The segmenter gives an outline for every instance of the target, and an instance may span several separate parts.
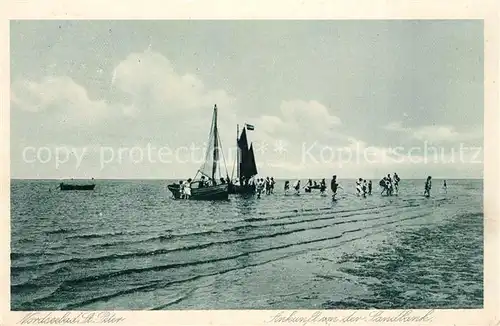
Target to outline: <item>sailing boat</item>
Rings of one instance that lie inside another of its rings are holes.
[[[252,125],[245,124],[240,137],[237,140],[238,151],[237,154],[237,178],[238,184],[231,184],[229,189],[230,193],[241,194],[251,194],[255,193],[256,186],[252,178],[257,175],[257,168],[252,144],[248,145],[246,130],[252,130],[254,129]],[[239,126],[237,126],[237,134],[239,134]]]
[[[224,158],[221,147],[217,124],[217,107],[215,104],[213,112],[212,125],[210,131],[207,153],[203,164],[197,172],[194,178],[189,180],[189,186],[191,190],[191,194],[188,198],[191,200],[228,200],[228,181],[227,169],[224,162],[226,170],[226,178],[222,177],[221,172],[219,158],[219,153],[222,153],[223,158]],[[182,197],[180,184],[172,184],[167,186],[176,200]],[[217,179],[217,172],[219,172],[219,179]]]

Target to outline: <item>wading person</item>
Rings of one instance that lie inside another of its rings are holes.
[[[382,188],[381,195],[383,195],[385,191],[388,196],[388,191],[386,177],[384,177],[380,180],[379,185]]]
[[[324,194],[324,193],[326,189],[326,183],[325,179],[322,179],[320,183],[320,193],[323,194]]]
[[[357,196],[360,196],[362,193],[362,178],[359,178],[356,182],[356,187],[355,187],[357,192]]]
[[[362,189],[362,194],[364,198],[366,198],[367,190],[367,181],[365,180],[363,180]]]
[[[335,200],[335,197],[337,193],[337,188],[338,190],[339,184],[337,182],[337,176],[335,175],[333,175],[331,183],[332,196],[332,200]]]
[[[432,185],[431,178],[432,180],[431,176],[428,176],[425,184],[424,196],[429,197],[430,197],[430,193]]]
[[[300,193],[300,180],[297,180],[294,186],[295,191],[297,195]]]
[[[290,185],[288,180],[286,180],[284,186],[284,193],[287,194],[288,194],[289,189]]]
[[[388,190],[387,191],[388,195],[392,196],[393,192],[393,179],[392,181],[391,177],[389,173],[386,178],[387,186]]]
[[[371,195],[372,195],[372,183],[371,179],[368,183],[368,194]]]
[[[179,187],[180,197],[182,199],[184,199],[185,191],[185,185],[184,181],[181,180],[179,183]]]
[[[262,192],[264,188],[264,179],[262,178],[258,180],[257,185],[257,198],[260,198]]]
[[[447,193],[447,183],[445,179],[443,182],[443,188],[445,193]]]
[[[394,185],[394,189],[396,193],[397,195],[399,191],[399,185],[400,179],[398,175],[396,174],[398,173],[394,173],[393,177]]]
[[[192,179],[189,179],[185,182],[184,187],[184,197],[185,199],[189,199],[191,195],[191,183]]]

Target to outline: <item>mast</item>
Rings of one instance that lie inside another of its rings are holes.
[[[237,157],[236,161],[237,169],[237,179],[241,181],[240,178],[240,149],[238,141],[239,139],[239,124],[237,124],[237,135],[236,139],[237,151]]]
[[[215,175],[217,167],[218,157],[218,139],[217,120],[217,107],[215,104],[214,109],[214,127],[213,125],[214,133],[214,145],[213,158],[212,177],[213,182],[215,182]]]

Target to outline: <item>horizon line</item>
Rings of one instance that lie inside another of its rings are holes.
[[[135,178],[137,177],[129,178],[90,178],[40,178],[18,177],[10,177],[10,180],[59,180],[57,181],[66,180],[95,180],[93,181],[102,180],[141,180],[139,181],[148,180],[182,180],[190,177],[184,177],[156,178],[158,177],[150,178]],[[464,180],[484,180],[484,177],[450,177],[436,176],[432,176],[433,179]],[[277,180],[284,180],[289,179],[298,180],[319,179],[323,179],[323,177],[306,177],[302,178],[286,177],[278,177],[270,176]],[[422,178],[402,178],[402,180],[425,180],[426,176]],[[353,177],[338,177],[338,180],[353,179],[357,179],[360,177]],[[362,178],[365,180],[374,180],[379,178]],[[326,177],[325,179],[330,179],[330,177]]]

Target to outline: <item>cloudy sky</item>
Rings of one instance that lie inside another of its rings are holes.
[[[479,21],[82,21],[13,21],[11,26],[11,175],[15,178],[176,178],[192,176],[202,163],[204,144],[207,140],[214,103],[219,107],[219,125],[227,167],[231,175],[235,158],[236,124],[250,123],[256,128],[247,135],[254,145],[260,175],[291,178],[326,177],[335,174],[345,178],[358,177],[375,178],[395,170],[405,178],[423,178],[428,175],[447,178],[482,177],[483,112],[483,24]]]

